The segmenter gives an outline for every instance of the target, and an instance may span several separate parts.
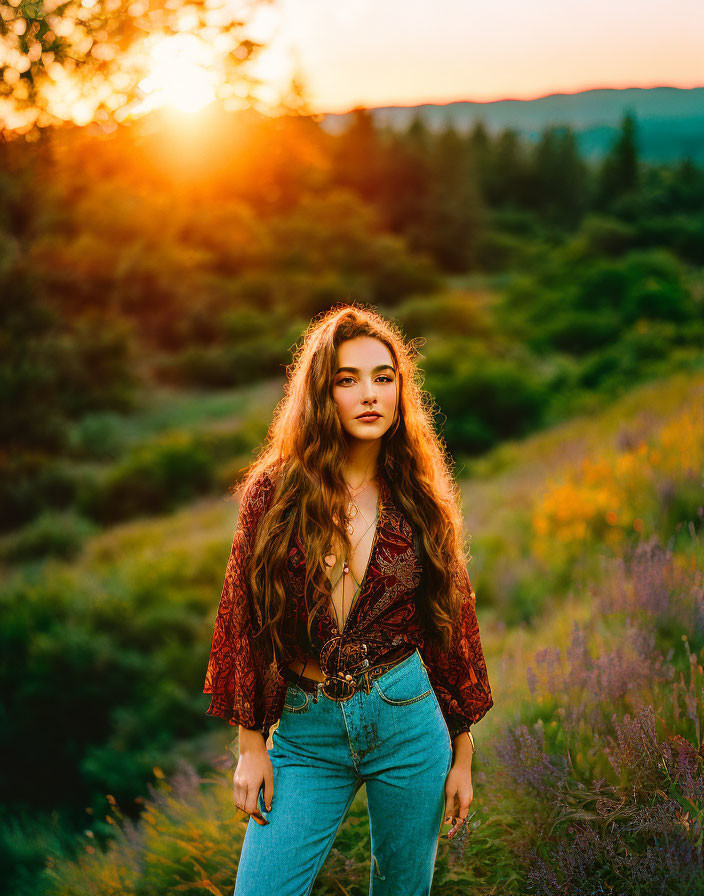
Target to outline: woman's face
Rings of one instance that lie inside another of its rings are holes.
[[[361,336],[341,343],[337,351],[337,364],[332,393],[338,409],[342,426],[349,435],[360,440],[377,440],[393,425],[397,401],[397,373],[392,356],[387,346],[379,340],[368,336]],[[372,412],[380,416],[364,419],[361,415]]]

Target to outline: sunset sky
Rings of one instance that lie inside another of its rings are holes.
[[[466,0],[277,0],[273,7],[264,7],[255,23],[256,35],[272,41],[271,48],[262,54],[258,68],[265,79],[274,82],[299,66],[315,112],[344,111],[356,105],[414,104],[425,101],[527,99],[555,92],[569,93],[596,87],[704,86],[704,4],[699,0],[618,0],[617,4],[606,0],[540,0],[530,3],[507,0],[482,3]]]

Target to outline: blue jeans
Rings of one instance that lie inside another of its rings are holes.
[[[324,696],[319,684],[314,695],[293,684],[288,686],[282,715],[269,753],[273,769],[274,794],[271,812],[267,812],[261,787],[257,807],[270,824],[264,826],[249,818],[238,867],[234,896],[308,896],[359,788],[366,782],[372,853],[369,893],[373,896],[427,896],[430,891],[445,805],[444,786],[454,758],[449,732],[418,649],[373,681],[370,694],[359,688],[350,699],[338,703]]]

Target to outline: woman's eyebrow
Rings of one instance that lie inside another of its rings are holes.
[[[357,373],[359,372],[359,368],[348,366],[339,367],[335,374],[338,374],[343,371],[348,371],[352,372]],[[373,373],[383,369],[389,369],[395,372],[395,368],[391,365],[383,364],[376,367],[372,370]]]

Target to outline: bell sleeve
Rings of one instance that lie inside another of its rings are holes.
[[[273,489],[272,482],[264,472],[251,483],[241,498],[237,522],[214,626],[212,642],[203,692],[212,696],[206,714],[220,717],[232,724],[259,731],[267,738],[271,722],[267,668],[260,649],[252,637],[254,613],[251,586],[249,580],[249,563],[258,524],[268,505]]]
[[[445,719],[452,741],[458,735],[469,730],[472,724],[480,720],[493,705],[493,701],[475,608],[475,596],[465,564],[454,576],[461,598],[461,612],[458,620],[455,624],[449,650],[445,651],[434,643],[426,641],[421,653],[430,679]]]

